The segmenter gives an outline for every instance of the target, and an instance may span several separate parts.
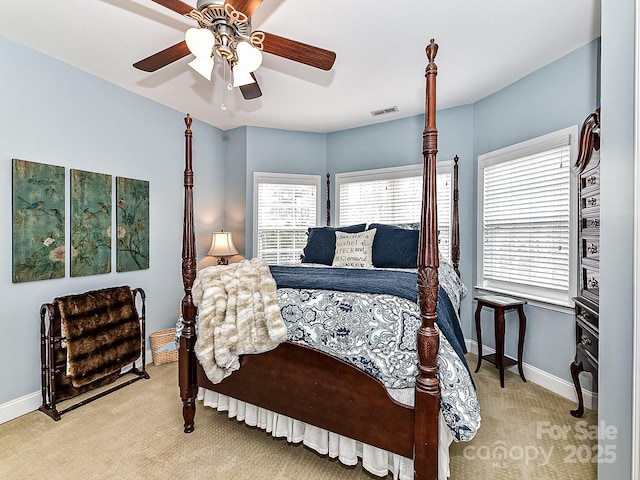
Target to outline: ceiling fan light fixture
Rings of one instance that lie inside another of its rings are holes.
[[[199,57],[197,55],[195,59],[188,63],[188,65],[205,78],[210,81],[214,65],[214,60],[212,56],[206,57]]]
[[[262,51],[245,41],[240,41],[236,47],[237,65],[248,72],[253,72],[261,66],[262,60]]]
[[[257,30],[252,31],[252,16],[263,0],[197,0],[197,8],[192,8],[182,0],[151,0],[196,22],[200,28],[189,28],[185,33],[185,40],[132,64],[135,68],[147,72],[153,72],[191,54],[196,57],[188,65],[206,78],[211,81],[214,64],[214,57],[218,56],[223,62],[224,81],[229,90],[238,85],[244,99],[249,100],[260,97],[262,93],[253,72],[261,67],[263,52],[323,70],[331,70],[337,56],[334,52],[276,35]],[[229,83],[229,69],[233,70],[233,82]]]
[[[233,87],[238,87],[250,84],[255,83],[255,79],[252,77],[251,72],[247,71],[246,69],[239,65],[235,65],[232,70],[233,74]]]

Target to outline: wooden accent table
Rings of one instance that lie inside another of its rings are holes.
[[[493,364],[499,369],[501,388],[504,388],[504,369],[517,364],[520,376],[526,382],[522,366],[522,362],[526,325],[526,318],[523,307],[527,302],[523,300],[519,300],[503,296],[495,295],[487,295],[473,298],[477,301],[477,307],[475,313],[475,320],[478,343],[478,362],[475,371],[477,373],[481,366],[483,359]],[[504,351],[505,312],[514,308],[518,313],[519,319],[518,360],[505,356]],[[494,312],[494,318],[496,353],[482,356],[481,312],[483,307],[493,308]]]

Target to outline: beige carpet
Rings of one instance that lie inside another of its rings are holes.
[[[149,367],[150,380],[141,380],[121,390],[64,415],[61,421],[55,422],[43,413],[36,411],[0,426],[0,479],[137,479],[241,479],[296,479],[321,480],[331,479],[360,480],[377,478],[362,470],[361,466],[349,468],[299,445],[292,445],[200,405],[196,415],[196,430],[188,436],[182,433],[181,405],[177,385],[177,363]],[[476,376],[483,418],[482,428],[472,442],[452,446],[452,479],[596,479],[596,464],[591,463],[594,441],[581,438],[580,420],[573,418],[567,411],[576,406],[562,398],[530,383],[523,383],[516,375],[506,374],[506,389],[500,389],[496,369],[487,363]],[[587,411],[583,420],[593,424],[597,421],[595,413]],[[560,432],[566,432],[566,439],[552,440],[551,436],[561,437]],[[493,457],[501,452],[500,447],[506,452],[505,458]],[[469,356],[470,365],[475,365],[475,357]]]
[[[472,442],[454,443],[451,448],[451,461],[452,479],[481,479],[504,480],[532,479],[555,480],[588,480],[597,478],[597,442],[594,429],[597,422],[597,413],[586,409],[583,418],[577,419],[570,415],[569,411],[578,405],[531,382],[524,383],[517,373],[505,372],[505,389],[500,388],[498,369],[484,361],[481,368],[474,376],[481,409],[482,425]],[[478,357],[468,354],[468,363],[474,370]]]

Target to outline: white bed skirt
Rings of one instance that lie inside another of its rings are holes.
[[[338,459],[341,463],[351,466],[356,465],[359,456],[362,460],[363,468],[375,475],[383,477],[391,473],[394,480],[413,480],[413,460],[351,439],[305,423],[206,389],[199,388],[198,399],[206,406],[215,408],[219,411],[227,411],[229,418],[235,418],[239,421],[244,421],[247,425],[265,430],[274,437],[283,437],[292,443],[301,443],[321,454]],[[454,438],[440,413],[438,460],[438,480],[446,480],[449,476],[449,446]]]

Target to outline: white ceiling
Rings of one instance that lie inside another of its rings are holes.
[[[338,54],[333,69],[327,72],[267,54],[256,75],[264,95],[256,100],[244,100],[239,91],[226,91],[221,69],[216,68],[211,84],[188,67],[188,57],[150,74],[131,67],[135,62],[182,40],[185,30],[197,24],[149,0],[0,0],[0,34],[119,86],[204,121],[223,130],[248,125],[317,132],[330,132],[424,113],[424,69],[427,62],[424,49],[431,37],[438,43],[438,110],[472,103],[508,85],[600,36],[600,0],[390,0],[265,0],[253,16],[251,27],[327,49]],[[398,112],[373,118],[369,112],[397,105]],[[227,111],[220,109],[224,94]],[[194,7],[197,0],[183,0]]]

